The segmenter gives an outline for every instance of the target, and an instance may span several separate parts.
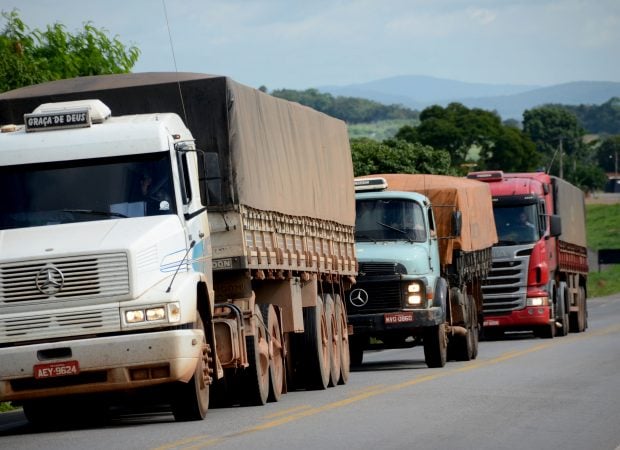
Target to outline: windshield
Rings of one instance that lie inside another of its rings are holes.
[[[540,234],[538,225],[538,219],[537,208],[535,204],[526,205],[494,206],[494,214],[497,232],[499,241],[498,245],[513,245],[537,242],[540,238]]]
[[[419,242],[425,241],[427,236],[424,221],[424,215],[422,207],[417,203],[409,200],[399,199],[361,199],[356,201],[356,225],[355,238],[359,241],[404,240]]]
[[[96,159],[0,167],[0,192],[9,193],[0,204],[0,229],[28,227],[96,220],[103,220],[121,217],[138,217],[162,214],[176,214],[176,205],[173,190],[170,157],[169,153],[160,152],[150,154]]]

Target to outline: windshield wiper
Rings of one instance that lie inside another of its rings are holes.
[[[407,231],[397,228],[387,224],[380,222],[378,222],[376,223],[382,226],[395,231],[405,236],[409,242],[416,242],[408,235]]]
[[[63,209],[63,212],[87,214],[104,216],[111,217],[116,217],[127,218],[129,217],[125,215],[117,212],[102,211],[83,209]]]

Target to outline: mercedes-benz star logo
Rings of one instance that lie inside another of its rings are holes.
[[[64,282],[64,276],[60,270],[53,266],[46,266],[37,273],[35,283],[38,290],[42,293],[49,296],[57,294],[63,288]]]
[[[369,297],[368,293],[362,289],[355,289],[350,292],[349,299],[350,303],[354,306],[359,308],[364,306],[368,303]]]

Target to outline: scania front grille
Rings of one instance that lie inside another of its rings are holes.
[[[493,247],[493,260],[492,267],[487,277],[483,282],[482,290],[483,292],[483,312],[489,314],[500,313],[504,313],[524,308],[525,304],[527,289],[527,273],[529,262],[529,253],[524,254],[522,248],[510,247]]]
[[[82,299],[109,298],[114,296],[125,295],[129,293],[129,274],[127,257],[125,253],[97,255],[47,259],[0,264],[0,304],[18,304],[25,302],[55,300],[62,300],[78,297]]]

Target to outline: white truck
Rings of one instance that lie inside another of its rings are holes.
[[[0,95],[0,189],[7,194],[0,207],[0,400],[23,405],[27,418],[34,423],[86,419],[106,410],[112,401],[127,401],[127,395],[168,405],[178,421],[204,419],[211,398],[219,402],[260,405],[293,388],[321,389],[347,381],[349,370],[348,333],[343,294],[354,283],[357,270],[354,243],[355,206],[352,165],[345,123],[305,107],[275,98],[224,77],[199,74],[151,73],[76,78],[23,88]]]

